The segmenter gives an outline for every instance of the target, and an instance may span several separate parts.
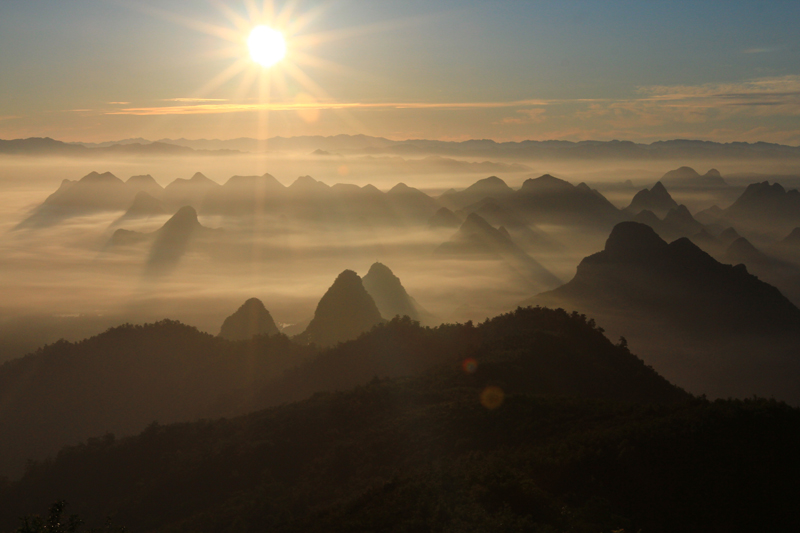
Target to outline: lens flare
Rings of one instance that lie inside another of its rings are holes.
[[[496,386],[487,386],[482,392],[480,396],[480,401],[483,406],[491,410],[495,409],[501,406],[504,401],[505,395],[503,390]]]
[[[286,42],[281,32],[267,26],[257,26],[252,30],[248,39],[248,45],[251,57],[255,62],[265,67],[270,67],[285,57],[286,53]]]

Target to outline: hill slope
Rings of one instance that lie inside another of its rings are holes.
[[[441,365],[411,380],[377,380],[349,392],[316,395],[308,400],[233,419],[166,426],[153,424],[137,437],[119,440],[110,435],[62,451],[53,462],[30,464],[24,479],[0,489],[0,532],[13,529],[20,515],[45,509],[56,497],[69,499],[71,512],[99,520],[108,515],[131,531],[435,531],[712,531],[795,530],[800,524],[796,512],[800,411],[771,401],[715,402],[688,399],[621,347],[612,345],[584,317],[543,309],[524,309],[475,327],[466,325],[427,330],[397,320],[328,353],[332,357],[379,355],[373,348],[393,339],[424,339],[457,349]],[[666,401],[659,406],[610,402],[637,389],[629,399]],[[588,387],[598,387],[586,398],[555,396]],[[460,364],[464,356],[474,356],[478,367]]]

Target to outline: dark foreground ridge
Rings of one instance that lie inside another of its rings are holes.
[[[297,372],[322,375],[335,368],[378,360],[387,367],[439,354],[439,363],[406,379],[383,379],[377,366],[370,382],[345,392],[319,393],[308,399],[237,418],[162,426],[154,422],[138,436],[118,440],[111,434],[61,451],[54,460],[29,464],[23,479],[0,488],[0,531],[13,531],[20,515],[43,511],[58,498],[70,502],[69,512],[89,518],[109,516],[132,532],[147,531],[527,531],[794,531],[800,524],[796,513],[800,411],[776,402],[761,400],[711,402],[688,397],[630,354],[624,344],[612,345],[585,316],[529,307],[484,323],[423,328],[399,318],[319,356]]]

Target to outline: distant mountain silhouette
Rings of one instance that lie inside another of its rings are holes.
[[[505,200],[514,195],[515,191],[511,188],[501,179],[495,176],[490,177],[479,180],[472,185],[461,191],[448,191],[444,193],[438,198],[441,203],[450,208],[456,210],[461,209],[469,205],[474,204],[488,197],[494,198],[498,200]]]
[[[138,191],[133,187],[127,187],[124,182],[109,172],[102,173],[92,172],[77,181],[63,180],[58,190],[45,199],[43,203],[32,211],[27,218],[17,225],[15,229],[44,227],[52,225],[71,217],[105,211],[126,209]]]
[[[199,154],[216,152],[221,155],[238,151],[261,153],[269,146],[270,150],[299,152],[305,154],[317,150],[341,153],[363,154],[438,155],[468,157],[521,158],[526,160],[541,159],[592,161],[630,159],[638,161],[662,161],[696,159],[737,159],[741,160],[770,159],[792,160],[800,157],[799,147],[764,142],[748,143],[743,142],[721,143],[697,140],[675,139],[644,144],[627,141],[543,141],[497,142],[490,140],[445,141],[417,139],[394,141],[385,138],[362,135],[341,135],[274,137],[267,139],[240,138],[227,140],[187,139],[158,139],[155,143],[189,147]],[[106,153],[114,154],[117,148],[112,145],[140,144],[143,152],[153,150],[143,138],[115,143],[99,143],[106,146],[89,147],[47,139],[34,139],[0,140],[0,153],[39,155],[96,155]],[[471,163],[481,169],[481,163]],[[512,165],[506,165],[509,171],[513,171]]]
[[[211,231],[200,224],[197,217],[197,213],[193,207],[185,206],[180,209],[154,234],[155,238],[147,260],[145,271],[145,275],[155,275],[166,274],[176,267],[180,260],[186,252],[191,242],[196,238]]]
[[[796,189],[786,190],[778,183],[771,184],[767,181],[749,185],[739,198],[728,208],[724,210],[722,218],[731,225],[741,228],[745,227],[761,234],[784,235],[800,224],[800,192]]]
[[[325,347],[356,338],[384,320],[373,299],[365,289],[361,279],[356,273],[350,270],[344,270],[337,278],[319,302],[314,317],[304,332],[295,338],[299,341],[305,343],[313,343],[319,346]]]
[[[555,287],[561,283],[559,279],[532,257],[523,250],[513,241],[505,228],[496,229],[480,216],[475,213],[470,213],[455,235],[436,249],[436,253],[443,256],[450,256],[468,258],[490,258],[503,260],[515,272],[524,280],[534,285]]]
[[[428,219],[428,223],[431,228],[457,228],[464,222],[449,209],[445,207],[442,207],[437,210],[435,214]]]
[[[741,237],[737,231],[732,227],[728,227],[719,234],[718,238],[723,245],[729,246],[735,241]]]
[[[791,301],[796,305],[800,307],[800,266],[767,254],[759,250],[743,237],[740,237],[729,245],[723,257],[725,261],[733,263],[741,263],[747,266],[748,270],[764,281],[776,287]]]
[[[490,197],[484,199],[477,203],[466,207],[458,212],[457,216],[466,217],[471,213],[475,213],[492,225],[503,228],[508,232],[508,236],[525,249],[535,252],[560,250],[564,248],[557,241],[526,221],[524,216],[516,212],[511,205],[504,205]]]
[[[76,143],[67,143],[49,138],[27,138],[29,139],[0,140],[0,154],[8,154],[38,156],[82,156],[86,157],[111,156],[119,154],[132,155],[177,155],[198,154],[196,150],[173,143],[159,142],[151,142],[140,139],[119,142],[99,143],[95,145]],[[235,153],[229,149],[208,151],[208,155],[222,155]]]
[[[125,213],[111,224],[112,227],[125,223],[126,221],[152,217],[167,214],[167,211],[163,203],[146,192],[140,190],[135,197],[131,205]]]
[[[715,224],[723,215],[723,210],[716,205],[714,205],[709,208],[699,211],[694,215],[696,220],[706,225]]]
[[[44,458],[55,453],[64,445],[109,432],[122,435],[138,432],[157,419],[165,423],[242,414],[248,410],[254,393],[289,369],[302,363],[314,355],[311,350],[293,343],[286,336],[260,337],[247,344],[234,344],[174,321],[166,320],[155,324],[119,326],[89,339],[73,343],[62,340],[41,349],[35,353],[0,365],[0,472],[0,476],[21,474],[27,458]]]
[[[157,199],[160,199],[163,193],[164,188],[160,186],[150,174],[146,175],[138,175],[130,177],[125,183],[128,188],[136,191],[136,193],[141,192],[145,192]]]
[[[582,261],[573,280],[555,290],[542,295],[542,302],[557,298],[580,301],[588,299],[598,303],[606,300],[630,308],[657,315],[682,326],[704,332],[722,331],[739,332],[800,331],[800,311],[775,288],[752,275],[742,266],[735,267],[719,263],[684,237],[668,244],[648,226],[634,222],[624,222],[615,226],[606,243],[605,250],[588,257]]]
[[[262,335],[277,335],[279,331],[272,317],[261,301],[256,298],[251,298],[246,301],[235,313],[225,319],[222,325],[218,336],[233,341],[248,340],[255,336]]]
[[[191,206],[184,206],[177,211],[163,226],[154,232],[145,233],[123,229],[119,229],[115,231],[106,246],[106,250],[112,250],[116,247],[136,245],[143,243],[151,243],[150,249],[144,272],[146,276],[157,276],[169,273],[176,267],[185,253],[194,245],[206,243],[221,231],[202,226],[198,220],[196,210]]]
[[[287,189],[272,175],[266,173],[260,176],[232,176],[222,187],[211,189],[204,199],[201,207],[201,211],[208,214],[218,214],[232,216],[250,215],[261,212],[271,210],[272,206],[278,205],[282,202]]]
[[[705,226],[701,224],[695,219],[683,204],[669,210],[662,220],[650,210],[643,210],[633,217],[633,221],[650,226],[662,239],[669,240],[673,240],[682,237],[694,237],[703,232],[709,233]]]
[[[793,262],[796,265],[800,266],[800,227],[793,229],[786,237],[775,243],[770,247],[770,251],[782,259]]]
[[[638,192],[633,198],[630,205],[624,210],[634,215],[644,210],[648,210],[660,217],[664,217],[670,210],[678,207],[677,203],[672,197],[662,183],[659,181],[650,189],[644,189]]]
[[[200,206],[205,196],[221,187],[218,183],[208,178],[198,171],[189,179],[180,178],[176,179],[165,187],[162,198],[165,204],[173,207],[177,206],[190,205]]]
[[[781,242],[782,244],[792,246],[800,246],[800,227],[795,227]]]
[[[389,268],[381,263],[377,262],[370,266],[368,273],[362,279],[363,286],[373,299],[382,317],[389,319],[399,316],[406,316],[425,325],[435,325],[436,319],[419,305],[414,298],[407,293],[400,280]]]
[[[667,244],[648,226],[634,222],[624,222],[615,226],[608,239],[604,250],[585,258],[579,265],[575,277],[567,284],[524,302],[575,309],[590,314],[606,327],[624,335],[638,346],[645,347],[648,363],[693,391],[716,395],[771,394],[800,403],[800,361],[795,348],[800,340],[800,310],[775,287],[750,274],[744,265],[731,266],[718,262],[685,237]]]
[[[403,183],[399,183],[387,192],[386,195],[394,211],[407,221],[412,221],[418,223],[425,223],[435,214],[440,207],[440,203],[418,189],[408,186]]]
[[[673,170],[666,173],[660,180],[666,186],[677,188],[693,188],[702,189],[725,188],[729,187],[728,183],[723,179],[719,171],[713,168],[703,175],[698,174],[692,167],[680,167],[679,169]]]
[[[589,225],[600,228],[609,227],[622,219],[621,212],[601,194],[582,183],[575,187],[568,182],[547,174],[536,178],[527,179],[514,195],[511,203],[534,223],[550,223],[568,225]]]
[[[682,236],[687,236],[695,234],[705,229],[704,225],[697,221],[691,214],[685,205],[680,205],[670,210],[664,218],[664,223],[674,228]]]

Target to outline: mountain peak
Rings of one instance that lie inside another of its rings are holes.
[[[109,183],[120,184],[125,183],[110,172],[105,172],[101,174],[95,171],[93,171],[85,176],[79,180],[79,183],[91,183],[102,184]]]
[[[617,224],[612,230],[605,244],[605,252],[613,257],[621,259],[640,256],[646,256],[663,251],[668,245],[650,226],[641,223],[626,221]]]
[[[189,181],[194,182],[202,182],[213,181],[200,172],[196,172]]]
[[[420,320],[419,313],[412,298],[408,295],[399,278],[385,265],[379,262],[375,262],[371,266],[367,274],[362,278],[363,286],[373,299],[383,317],[390,318],[397,316],[408,316],[415,320]]]
[[[260,300],[256,298],[250,298],[233,314],[225,319],[218,336],[226,339],[235,341],[240,340],[246,340],[258,335],[274,335],[280,333],[274,322],[273,318]]]
[[[787,244],[800,245],[800,227],[796,227],[781,241],[783,244]]]
[[[737,257],[751,257],[762,256],[761,252],[744,237],[740,237],[732,242],[728,248],[727,253]]]
[[[327,346],[353,339],[382,321],[382,317],[373,299],[365,288],[360,277],[353,270],[346,270],[339,274],[333,284],[321,299],[318,305],[313,318],[305,332],[300,335],[300,339],[310,343],[315,343],[321,346]]]
[[[555,177],[549,174],[545,174],[536,178],[530,178],[524,181],[520,190],[522,192],[550,192],[565,191],[574,189],[574,186],[570,183],[564,180]]]
[[[194,207],[190,206],[183,206],[165,223],[159,231],[172,231],[180,229],[192,229],[200,226],[197,213]]]

